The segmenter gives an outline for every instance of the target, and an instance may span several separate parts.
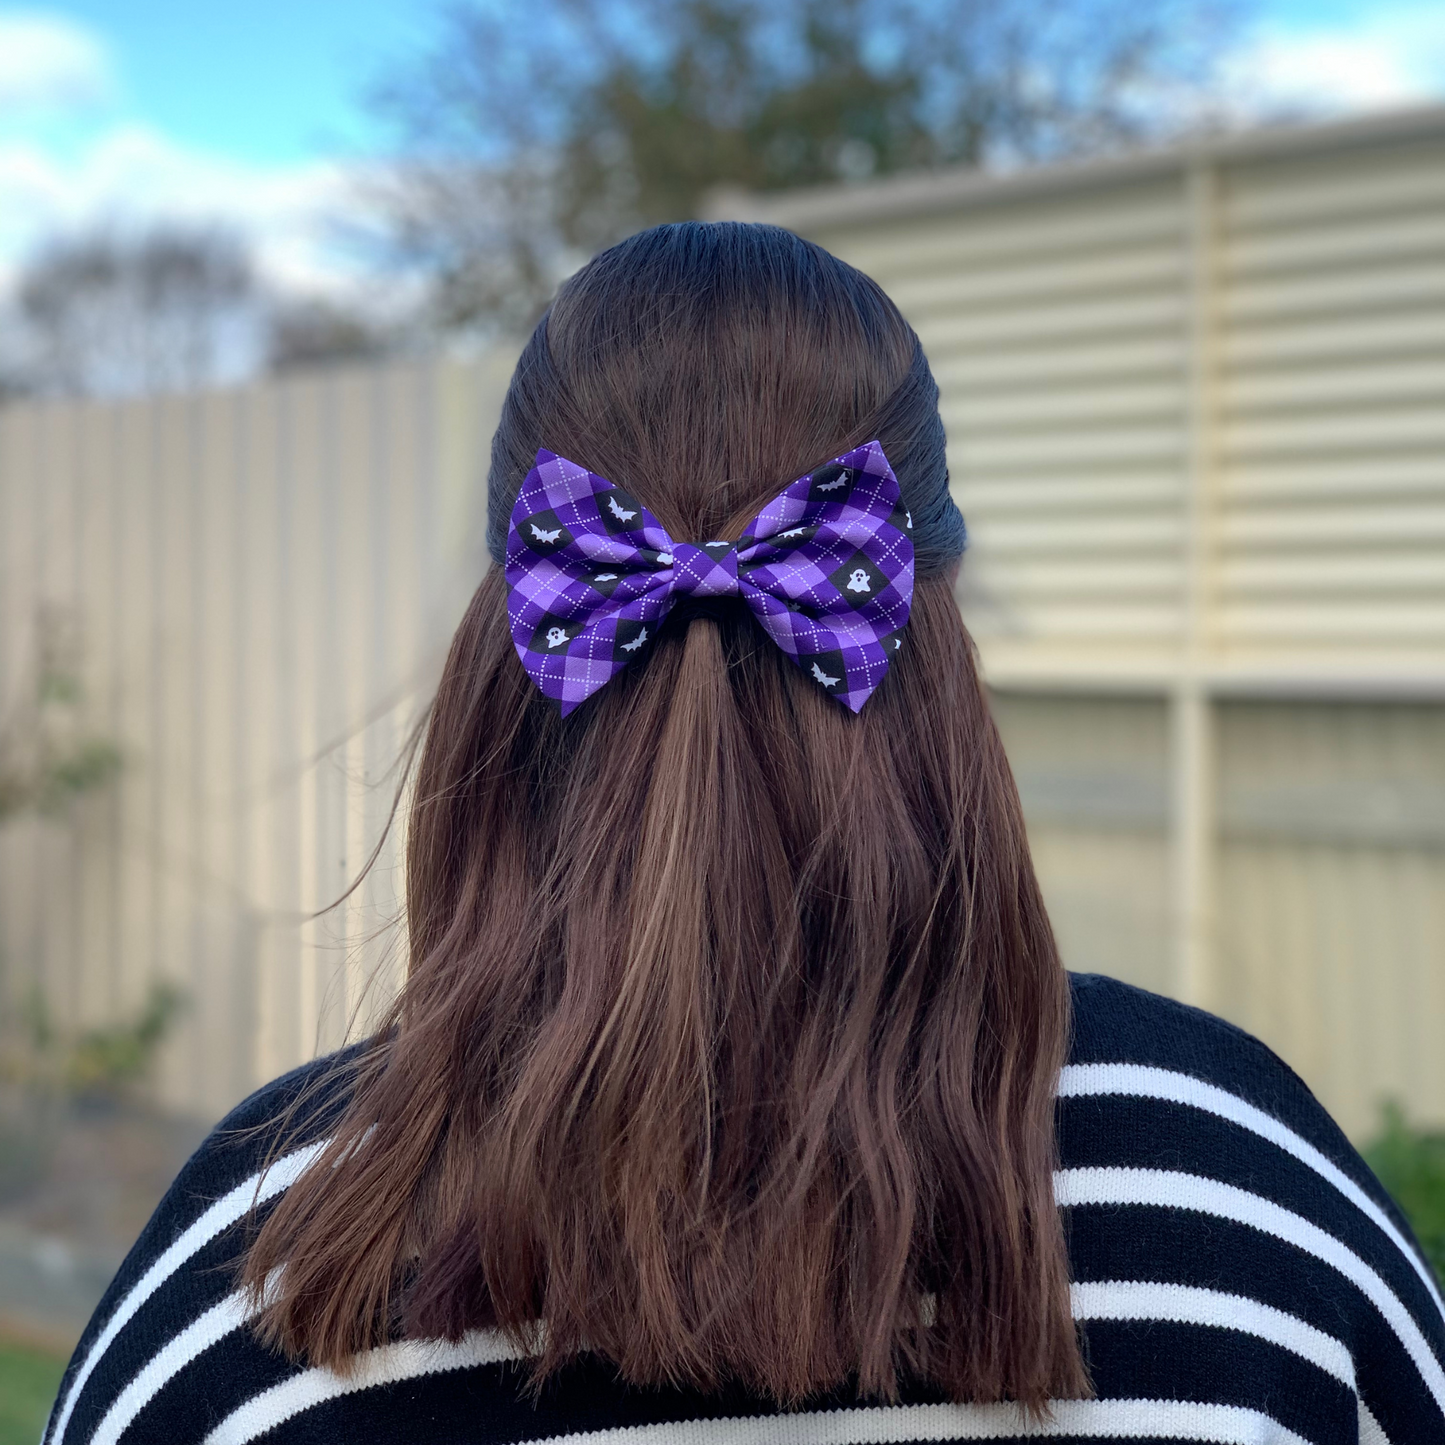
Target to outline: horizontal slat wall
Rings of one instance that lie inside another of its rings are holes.
[[[377,841],[394,791],[391,771],[480,569],[485,454],[508,368],[491,361],[464,367],[444,363],[336,370],[229,392],[103,406],[13,405],[0,410],[0,693],[10,705],[31,682],[39,611],[65,617],[79,632],[87,729],[118,744],[125,762],[116,787],[83,799],[63,819],[19,819],[0,828],[0,1001],[10,1018],[39,987],[60,1030],[70,1032],[132,1017],[156,978],[181,985],[187,1010],[162,1059],[161,1096],[175,1107],[214,1116],[259,1082],[339,1042],[356,1020],[389,997],[398,976],[399,867],[394,839],[368,881],[341,909],[311,918],[344,891]]]
[[[1142,987],[1167,991],[1169,918],[1167,912],[1169,759],[1167,710],[1161,700],[1135,697],[1099,698],[1067,694],[997,692],[992,709],[1012,765],[1028,824],[1029,844],[1061,952],[1073,969],[1110,974]]]
[[[1183,161],[1173,170],[1011,198],[1002,190],[945,213],[894,220],[816,222],[809,233],[880,280],[920,331],[943,393],[954,482],[975,539],[960,595],[992,676],[1001,682],[1078,670],[1079,657],[1169,678],[1187,653],[1202,667],[1445,668],[1445,139],[1438,133],[1288,154]],[[1184,537],[1200,524],[1186,492],[1195,474],[1207,491],[1193,577]],[[1212,198],[1202,214],[1191,209],[1192,180],[1205,174]]]
[[[1181,623],[1179,577],[1185,456],[1180,422],[1185,406],[1184,210],[1177,183],[1152,181],[1081,196],[1047,198],[979,212],[962,227],[955,216],[911,225],[822,231],[818,238],[883,283],[917,327],[942,388],[954,486],[969,521],[974,546],[964,570],[964,596],[972,627],[991,660],[1018,650],[1084,645],[1164,656],[1178,646]]]
[[[1221,172],[1219,270],[1222,368],[1219,424],[1218,645],[1238,655],[1286,650],[1445,651],[1445,140],[1433,139],[1389,151],[1229,166]]]
[[[1184,996],[1233,1018],[1282,1051],[1357,1135],[1371,1129],[1381,1094],[1396,1092],[1417,1116],[1445,1124],[1445,800],[1438,770],[1445,755],[1445,161],[1445,110],[1431,116],[1220,146],[1143,164],[957,187],[957,201],[932,203],[913,187],[905,213],[885,215],[886,185],[797,203],[803,230],[883,283],[923,337],[942,390],[954,486],[973,535],[959,597],[979,646],[1028,817],[1033,852],[1067,960]],[[751,205],[751,213],[789,225],[787,197]],[[1343,700],[1383,689],[1392,700],[1352,708]]]

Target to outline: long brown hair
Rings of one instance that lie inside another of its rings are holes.
[[[748,1385],[789,1403],[854,1378],[863,1394],[894,1398],[903,1377],[932,1381],[956,1400],[1044,1401],[1089,1390],[1070,1313],[1067,1257],[1052,1194],[1053,1093],[1068,1034],[1068,989],[1030,864],[1016,794],[945,572],[954,553],[936,389],[914,334],[877,285],[820,249],[773,227],[690,224],[649,230],[601,255],[567,282],[521,356],[492,447],[492,545],[539,445],[624,484],[676,537],[732,537],[780,486],[850,447],[878,437],[915,512],[919,574],[907,640],[882,685],[856,717],[821,692],[739,612],[670,617],[652,655],[563,721],[522,671],[508,631],[501,568],[486,574],[454,639],[425,735],[406,842],[410,975],[387,1021],[357,1060],[352,1098],[325,1154],[281,1199],[252,1245],[244,1269],[266,1339],[333,1367],[399,1333],[456,1338],[471,1327],[498,1326],[532,1351],[537,1382],[583,1350],[600,1353],[636,1384]]]

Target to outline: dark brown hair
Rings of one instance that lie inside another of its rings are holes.
[[[281,1264],[258,1326],[267,1340],[332,1366],[399,1333],[455,1337],[495,1325],[534,1351],[536,1381],[584,1349],[609,1357],[633,1383],[747,1384],[788,1403],[855,1378],[862,1393],[892,1398],[905,1375],[934,1382],[956,1400],[1044,1401],[1089,1390],[1070,1313],[1067,1257],[1051,1190],[1054,1090],[1068,1035],[1068,989],[1031,867],[1016,795],[946,574],[959,543],[948,507],[936,389],[913,333],[876,284],[815,246],[769,226],[686,224],[647,231],[601,255],[567,282],[520,358],[493,447],[493,545],[536,449],[544,445],[629,488],[677,538],[731,537],[781,485],[845,450],[877,436],[915,513],[920,567],[907,645],[858,716],[819,691],[740,611],[669,618],[653,654],[563,721],[523,672],[508,631],[501,568],[486,575],[452,643],[415,778],[406,848],[410,974],[386,1024],[357,1058],[352,1096],[327,1152],[282,1198],[249,1250],[243,1280],[257,1295]]]

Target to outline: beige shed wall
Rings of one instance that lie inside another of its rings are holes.
[[[1263,1037],[1303,1074],[1351,1132],[1368,1133],[1388,1093],[1431,1122],[1445,1122],[1445,476],[1445,111],[1437,110],[999,180],[961,174],[730,203],[732,211],[798,228],[880,280],[918,329],[940,381],[955,491],[972,531],[959,600],[979,645],[1029,820],[1035,855],[1066,959],[1211,1007]]]
[[[821,240],[880,279],[920,329],[943,390],[955,486],[973,535],[959,600],[980,645],[1065,959],[1215,1008],[1273,1044],[1357,1136],[1370,1130],[1380,1096],[1396,1092],[1419,1117],[1445,1123],[1445,253],[1445,113],[994,181],[945,176],[749,205]],[[397,838],[359,894],[318,920],[370,852],[392,798],[390,770],[481,568],[484,459],[511,359],[330,371],[231,392],[104,406],[12,405],[0,410],[0,704],[22,686],[42,607],[71,616],[81,633],[91,722],[126,755],[118,788],[81,801],[67,821],[25,819],[0,828],[0,1002],[14,1010],[39,986],[62,1027],[89,1027],[133,1012],[153,976],[179,981],[192,1003],[163,1060],[161,1095],[175,1107],[214,1116],[254,1084],[333,1044],[396,983]]]

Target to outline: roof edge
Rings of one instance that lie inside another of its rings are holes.
[[[1061,193],[1102,183],[1142,180],[1210,161],[1265,159],[1402,139],[1445,137],[1445,105],[1431,104],[1337,120],[1262,126],[1247,131],[1213,135],[1105,157],[1034,166],[1006,172],[985,171],[968,165],[904,174],[870,182],[833,184],[770,194],[718,187],[704,199],[703,219],[769,222],[795,229],[821,228],[838,221],[855,222],[924,215],[1035,194]]]

